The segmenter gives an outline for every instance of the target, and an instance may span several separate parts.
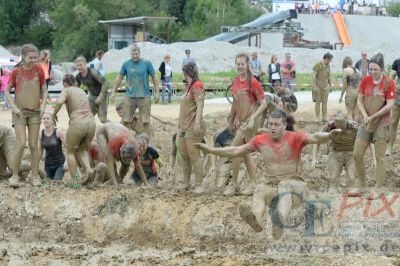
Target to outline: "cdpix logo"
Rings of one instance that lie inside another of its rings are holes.
[[[335,199],[327,197],[324,199],[319,198],[317,199],[305,199],[303,195],[295,192],[286,192],[277,194],[272,200],[271,207],[269,213],[272,222],[275,225],[285,229],[292,229],[297,228],[302,225],[302,221],[296,221],[291,224],[280,217],[279,212],[275,211],[278,206],[279,200],[285,197],[290,196],[297,199],[303,203],[305,220],[303,236],[308,237],[322,237],[329,236],[332,232],[328,231],[324,232],[315,232],[317,222],[322,228],[326,219],[335,220],[339,222],[343,221],[350,222],[345,219],[354,219],[349,221],[360,222],[377,221],[382,217],[385,219],[389,218],[392,219],[396,217],[395,211],[400,208],[393,208],[393,207],[400,195],[400,192],[385,195],[384,193],[374,192],[362,196],[360,193],[348,192],[341,194]],[[362,216],[356,215],[355,217],[354,212],[358,213],[362,212]]]

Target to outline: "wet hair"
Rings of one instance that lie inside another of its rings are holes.
[[[382,53],[378,53],[376,54],[372,57],[371,58],[369,63],[372,64],[370,63],[374,63],[377,64],[380,68],[382,72],[385,69],[384,58]]]
[[[190,62],[186,64],[182,67],[182,70],[184,73],[185,74],[192,78],[192,82],[189,87],[189,88],[198,80],[199,80],[198,74],[198,70],[196,64],[192,62]]]
[[[294,126],[296,122],[294,117],[293,115],[289,115],[287,116],[286,125],[286,129],[287,131],[291,131],[293,132],[295,131]]]
[[[283,123],[287,123],[288,119],[287,113],[283,110],[281,109],[277,109],[273,111],[269,114],[269,118],[281,118]]]
[[[247,76],[249,88],[251,91],[252,87],[252,80],[253,76],[251,71],[250,68],[250,60],[249,56],[245,53],[240,53],[236,55],[235,60],[235,64],[238,58],[245,58],[247,66]]]
[[[333,55],[328,52],[323,55],[323,59],[328,59],[329,60],[333,58]]]
[[[116,110],[117,112],[123,110],[123,106],[124,106],[123,102],[120,102],[120,103],[116,105]]]
[[[342,68],[344,69],[348,67],[353,65],[353,63],[352,59],[348,56],[346,56],[343,61]]]
[[[63,81],[62,79],[63,84],[67,84],[69,86],[74,86],[75,84],[75,77],[71,74],[65,74],[63,77]]]
[[[121,153],[121,160],[122,160],[126,159],[130,161],[134,159],[135,159],[135,157],[138,153],[138,149],[137,145],[136,145],[132,143],[126,143],[122,144],[120,149]]]
[[[74,62],[76,63],[81,62],[87,63],[87,61],[85,57],[83,56],[78,56],[75,60]]]
[[[343,122],[347,121],[347,115],[344,113],[340,111],[338,112],[334,115],[333,121],[334,119],[334,122]]]
[[[96,53],[96,57],[98,57],[104,55],[104,51],[102,50],[98,50]]]
[[[22,59],[21,60],[15,67],[17,67],[23,65],[25,62],[25,57],[29,54],[27,53],[34,52],[39,53],[38,49],[35,45],[31,44],[24,44],[21,50],[21,55]]]
[[[273,58],[278,56],[275,55],[275,54],[271,56],[271,65],[273,62]]]
[[[146,145],[148,145],[150,141],[150,139],[149,135],[145,134],[147,133],[143,133],[139,135],[136,138],[138,142],[141,142],[142,141],[146,143]]]
[[[134,44],[133,44],[130,49],[130,52],[136,51],[140,53],[141,53],[140,48],[138,45]]]

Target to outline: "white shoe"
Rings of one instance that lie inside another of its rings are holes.
[[[244,195],[250,196],[253,195],[254,191],[254,184],[252,183],[250,184],[243,189],[241,190],[241,194]]]
[[[204,189],[202,185],[200,185],[196,186],[193,190],[192,188],[192,192],[196,194],[200,194],[204,192]]]
[[[231,184],[229,184],[226,188],[223,194],[224,194],[224,196],[230,197],[235,195],[239,192],[238,191],[237,187]]]
[[[30,180],[32,185],[35,186],[40,186],[41,184],[41,180],[39,176],[37,175],[35,176],[31,176]]]
[[[252,212],[250,206],[246,205],[241,205],[239,208],[239,212],[241,217],[244,221],[251,226],[253,230],[257,232],[261,232],[263,230],[262,226],[258,223],[255,216]]]
[[[19,187],[20,185],[19,180],[20,180],[19,176],[13,176],[8,179],[9,183],[10,186],[13,187]]]

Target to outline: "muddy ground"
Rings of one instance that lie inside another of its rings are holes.
[[[310,169],[311,147],[304,149],[303,163],[312,199],[319,201],[315,206],[315,223],[313,235],[305,232],[305,221],[300,221],[299,226],[286,231],[282,239],[275,241],[271,235],[271,218],[266,214],[263,232],[256,234],[241,219],[238,212],[239,205],[250,201],[251,197],[241,196],[227,198],[222,195],[222,190],[215,187],[214,173],[209,173],[205,180],[207,192],[200,195],[175,190],[174,180],[180,180],[180,168],[177,164],[171,176],[166,174],[167,167],[160,169],[160,180],[158,188],[136,187],[126,184],[115,187],[82,188],[66,175],[64,182],[44,181],[41,187],[35,188],[28,184],[16,189],[9,188],[4,180],[0,184],[0,265],[128,265],[292,265],[398,265],[400,250],[399,237],[394,233],[399,232],[399,202],[391,201],[400,185],[399,157],[398,152],[388,159],[387,186],[391,190],[384,194],[393,209],[393,216],[387,208],[379,213],[383,200],[372,201],[366,212],[367,200],[359,198],[351,199],[347,203],[359,201],[358,206],[346,208],[340,217],[340,209],[343,205],[343,194],[327,194],[328,180],[326,146],[322,146],[320,157],[322,162],[317,169]],[[167,165],[170,150],[171,136],[176,129],[153,120],[155,128],[154,145]],[[224,125],[224,115],[231,107],[227,104],[211,105],[206,103],[205,116],[208,125],[207,138],[209,142],[213,133]],[[297,121],[296,130],[314,132],[322,126],[314,123],[312,104],[301,106],[296,116]],[[179,106],[175,105],[153,105],[152,113],[176,124]],[[66,113],[63,107],[58,127],[65,131],[68,125]],[[6,111],[0,113],[0,122],[10,126],[11,114]],[[258,167],[257,175],[262,178],[263,165],[258,156],[254,155]],[[118,120],[115,111],[110,107],[109,116],[111,120]],[[344,107],[337,104],[330,104],[331,113]],[[373,175],[369,153],[367,160],[369,177]],[[331,203],[331,212],[325,210],[322,201]],[[369,185],[374,185],[374,179],[369,178]],[[244,182],[248,179],[242,170]],[[399,151],[399,142],[394,150]],[[345,183],[343,174],[341,184]]]

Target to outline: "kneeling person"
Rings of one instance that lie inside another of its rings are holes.
[[[148,183],[153,186],[156,186],[158,182],[157,168],[156,164],[162,168],[163,164],[157,150],[152,147],[148,146],[149,142],[149,136],[145,133],[137,137],[137,141],[140,147],[140,163],[146,176]],[[139,185],[143,183],[138,173],[135,168],[135,170],[131,176],[135,183],[135,184]]]
[[[307,187],[306,183],[302,177],[301,156],[302,149],[309,144],[316,144],[325,142],[338,134],[342,131],[338,129],[333,130],[329,133],[322,132],[314,134],[309,134],[302,132],[289,132],[285,130],[287,116],[284,111],[279,109],[270,113],[268,120],[268,126],[269,132],[256,136],[247,143],[240,146],[234,146],[222,148],[212,148],[202,144],[194,144],[205,152],[227,157],[241,157],[256,151],[260,152],[264,160],[266,177],[262,182],[258,184],[254,191],[251,208],[247,205],[242,205],[239,209],[241,217],[257,232],[262,232],[262,218],[265,213],[266,205],[270,206],[273,220],[273,230],[272,234],[275,239],[279,239],[284,231],[282,230],[291,210],[302,206],[300,196],[305,197]],[[295,192],[297,196],[292,196]]]
[[[143,184],[147,185],[147,180],[140,163],[139,148],[136,141],[127,128],[118,122],[108,122],[100,127],[97,131],[96,135],[100,157],[105,159],[107,167],[107,175],[113,184],[122,183],[123,179],[129,170],[130,164],[133,161],[137,172]],[[121,166],[118,175],[115,174],[115,162],[121,161]]]

